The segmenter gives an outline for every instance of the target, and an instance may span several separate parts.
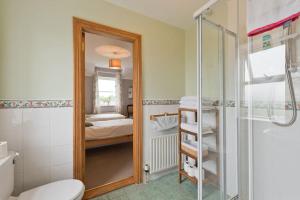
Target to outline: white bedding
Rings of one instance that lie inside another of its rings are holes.
[[[118,113],[104,113],[102,114],[94,114],[86,115],[86,122],[90,122],[103,121],[119,119],[123,119],[127,118],[123,115]]]
[[[133,133],[133,120],[131,119],[115,119],[117,120],[112,120],[102,121],[90,122],[94,125],[93,126],[87,127],[85,129],[85,138],[86,140],[90,140],[105,139],[110,138],[127,135],[132,135]]]

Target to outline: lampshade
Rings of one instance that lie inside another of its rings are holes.
[[[97,47],[95,50],[99,55],[107,57],[111,59],[117,59],[130,57],[131,53],[126,49],[118,46],[108,45],[104,45]]]
[[[115,69],[120,69],[121,67],[121,60],[119,59],[109,59],[109,67]]]

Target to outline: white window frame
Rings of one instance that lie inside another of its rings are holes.
[[[101,99],[100,101],[101,96],[101,92],[112,92],[112,91],[101,91],[101,83],[99,88],[99,84],[98,86],[98,90],[97,93],[99,101],[100,108],[101,107],[112,107],[116,106],[116,102],[113,104],[109,104],[107,105],[102,103]],[[116,78],[114,77],[109,77],[99,76],[98,79],[98,81],[105,80],[114,80],[114,81],[116,85]],[[115,92],[114,96],[116,99],[116,91],[114,91]],[[96,83],[98,84],[98,82]]]

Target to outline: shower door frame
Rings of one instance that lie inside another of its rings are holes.
[[[203,60],[202,38],[203,25],[203,21],[215,27],[221,31],[222,37],[221,51],[222,69],[222,92],[221,98],[223,102],[222,110],[223,110],[223,125],[222,129],[223,141],[223,158],[222,160],[223,164],[222,172],[221,185],[220,189],[223,187],[224,194],[223,199],[226,199],[226,135],[226,106],[225,69],[225,34],[228,34],[234,37],[235,43],[235,53],[236,57],[235,61],[237,68],[235,72],[236,79],[235,84],[237,86],[235,89],[235,110],[237,127],[237,174],[238,192],[237,196],[231,198],[234,199],[238,198],[240,191],[240,177],[239,179],[240,170],[239,157],[240,159],[239,150],[239,132],[240,122],[239,118],[240,108],[240,102],[239,95],[240,91],[238,86],[239,86],[240,75],[239,60],[239,47],[238,32],[237,34],[231,31],[220,25],[215,23],[208,20],[203,17],[203,12],[204,12],[211,7],[216,4],[219,0],[209,0],[205,5],[195,12],[194,18],[197,22],[197,96],[198,102],[197,109],[200,111],[196,113],[199,120],[199,122],[197,127],[200,134],[202,129],[202,101],[203,93],[202,89],[203,83],[202,84],[203,66],[202,62]],[[198,150],[198,163],[201,163],[201,167],[198,171],[199,175],[198,174],[199,180],[203,179],[201,171],[202,167],[202,152]],[[203,195],[202,186],[202,181],[199,181],[198,186],[198,200],[202,200],[202,193]],[[202,149],[202,136],[201,133],[198,140],[198,145],[199,149]]]

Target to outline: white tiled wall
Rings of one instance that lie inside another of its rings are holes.
[[[14,194],[18,194],[23,191],[44,184],[61,179],[72,178],[73,174],[73,110],[70,106],[66,108],[37,108],[31,109],[27,108],[23,109],[0,109],[0,140],[8,141],[9,150],[13,150],[21,153],[16,162],[15,177],[15,189]]]
[[[300,118],[298,118],[296,122],[291,126],[287,127],[280,127],[271,123],[271,122],[255,120],[252,121],[253,153],[253,182],[254,184],[253,189],[254,199],[273,200],[280,200],[284,199],[289,200],[299,199],[300,161],[299,157],[300,147]],[[298,116],[300,116],[300,112],[298,110]]]

